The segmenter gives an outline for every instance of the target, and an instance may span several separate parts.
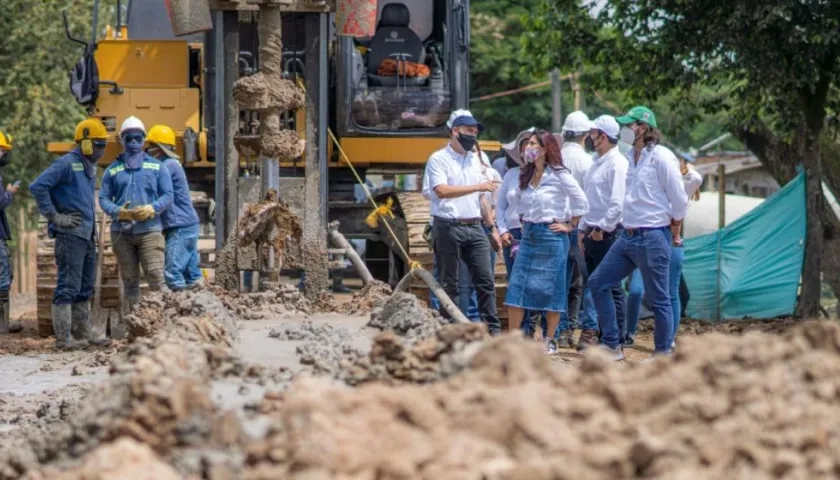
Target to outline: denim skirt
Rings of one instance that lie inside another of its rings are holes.
[[[547,224],[524,223],[522,231],[522,239],[513,266],[505,300],[505,305],[532,310],[543,310],[553,312],[562,312],[566,310],[568,298],[568,288],[566,274],[570,241],[569,233],[554,233],[550,231]]]

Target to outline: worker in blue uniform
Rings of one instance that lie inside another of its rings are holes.
[[[199,236],[199,217],[193,205],[185,172],[175,151],[176,134],[171,127],[164,125],[155,125],[149,131],[147,139],[147,153],[161,161],[164,168],[170,175],[173,189],[173,205],[162,213],[161,218],[166,245],[164,269],[164,278],[167,286],[174,291],[203,286],[203,279],[199,264],[198,242]]]
[[[57,269],[57,282],[52,301],[52,321],[56,339],[56,346],[61,349],[72,349],[83,348],[91,344],[103,347],[111,342],[106,338],[96,338],[91,328],[90,315],[90,299],[93,295],[97,254],[96,249],[95,201],[96,165],[104,154],[107,143],[107,130],[99,118],[87,118],[76,126],[74,136],[77,147],[56,160],[30,184],[29,189],[37,204],[39,211],[48,221],[48,234],[54,240]]]
[[[112,218],[110,233],[113,249],[119,265],[119,269],[124,291],[124,310],[131,312],[140,300],[140,267],[142,266],[151,291],[160,291],[164,289],[163,272],[165,245],[161,216],[173,203],[172,177],[164,170],[160,161],[144,152],[146,130],[141,120],[133,116],[126,119],[121,126],[120,135],[124,151],[103,173],[99,195],[100,208]]]

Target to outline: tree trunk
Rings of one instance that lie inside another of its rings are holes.
[[[820,262],[823,252],[823,221],[825,214],[834,214],[825,211],[821,187],[822,175],[820,156],[819,129],[807,129],[798,136],[799,144],[788,144],[775,135],[763,124],[749,128],[735,128],[733,132],[762,162],[772,176],[782,185],[796,177],[796,159],[801,159],[806,172],[806,210],[807,220],[805,250],[803,265],[801,290],[797,307],[797,315],[806,318],[818,316],[821,294],[821,266]],[[832,239],[830,250],[840,254],[840,234],[836,240]],[[836,295],[840,293],[840,271],[836,282],[831,282]],[[840,224],[834,219],[834,223]]]
[[[797,315],[802,318],[818,317],[821,297],[821,259],[823,255],[823,221],[824,201],[822,189],[822,171],[820,157],[819,131],[808,129],[806,135],[803,163],[805,167],[806,211],[807,217],[805,251],[803,266],[801,289],[797,310]]]

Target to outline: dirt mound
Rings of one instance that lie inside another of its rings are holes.
[[[371,318],[367,326],[386,331],[390,330],[405,338],[411,344],[434,336],[435,332],[445,324],[443,318],[423,304],[412,294],[397,292],[388,298],[381,307],[374,309],[371,313]]]
[[[780,334],[788,331],[802,324],[802,320],[791,318],[786,318],[782,319],[758,320],[743,320],[719,322],[707,322],[695,320],[682,320],[680,326],[680,335],[699,335],[716,332],[732,335],[741,335],[750,332],[754,332],[758,331],[773,334]]]
[[[367,314],[376,308],[382,307],[391,295],[392,291],[391,287],[387,284],[377,280],[375,280],[369,284],[365,286],[359,291],[354,293],[350,301],[342,306],[341,311],[346,314],[351,315]]]
[[[27,480],[121,480],[129,478],[136,480],[178,480],[182,478],[172,467],[167,464],[147,446],[127,438],[121,438],[112,444],[104,445],[98,448],[86,456],[80,466],[64,472],[60,472],[54,469],[31,473],[24,478]]]
[[[317,310],[311,303],[294,285],[284,284],[279,284],[270,290],[253,293],[242,293],[226,291],[221,289],[214,289],[213,291],[223,304],[237,317],[241,320],[255,320],[278,317],[286,317],[309,314]]]
[[[267,478],[267,472],[278,478],[604,478],[830,478],[840,472],[840,462],[833,453],[840,445],[840,438],[833,434],[840,426],[836,405],[840,392],[835,380],[840,372],[840,326],[828,323],[812,323],[782,338],[756,333],[734,338],[716,334],[700,338],[686,338],[676,356],[633,367],[613,363],[598,355],[589,356],[581,369],[553,370],[536,344],[509,335],[489,340],[470,360],[467,371],[450,380],[423,386],[387,387],[379,383],[348,390],[314,380],[298,381],[284,396],[277,414],[279,427],[250,447],[247,461],[254,474],[244,478]]]
[[[153,335],[170,340],[205,342],[230,346],[238,336],[235,318],[218,298],[210,290],[200,290],[165,293],[154,293],[144,296],[133,312],[126,316],[126,325],[131,337],[148,337]]]
[[[464,370],[475,353],[482,346],[480,342],[488,337],[486,328],[480,324],[457,324],[445,326],[435,332],[434,336],[421,341],[413,346],[408,346],[403,339],[392,332],[386,332],[376,336],[369,355],[344,359],[337,377],[352,386],[374,381],[389,383],[431,383],[450,377]]]

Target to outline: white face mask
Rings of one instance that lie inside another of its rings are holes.
[[[631,146],[634,144],[636,135],[634,131],[628,127],[621,127],[619,134],[619,138],[620,142],[624,143]]]

